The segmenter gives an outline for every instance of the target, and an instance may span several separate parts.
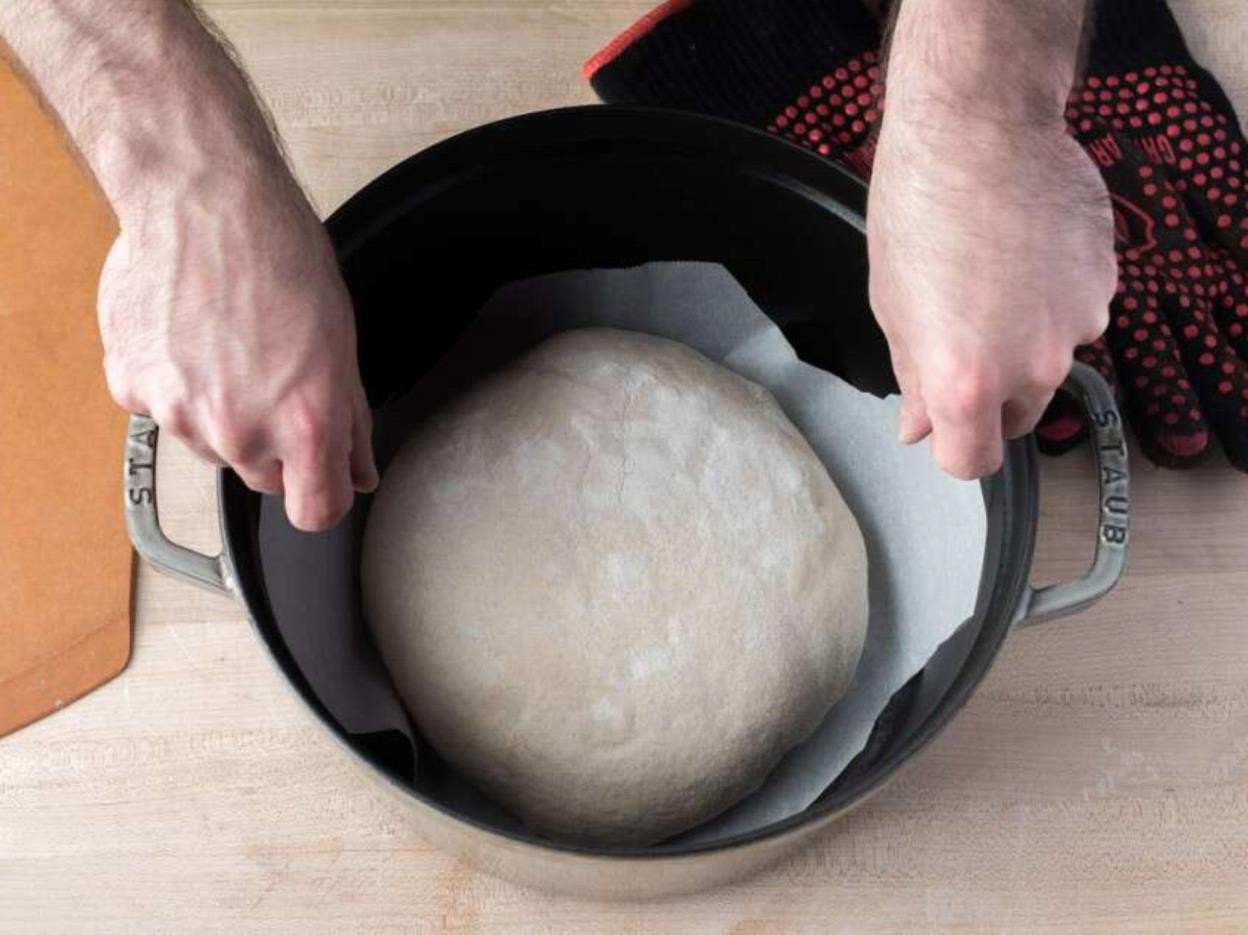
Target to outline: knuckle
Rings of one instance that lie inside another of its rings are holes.
[[[222,457],[231,463],[238,463],[246,461],[253,445],[254,432],[236,415],[218,413],[214,419],[214,425],[211,433],[214,448]]]
[[[1106,252],[1100,265],[1099,296],[1107,306],[1117,292],[1117,284],[1119,277],[1119,270],[1117,258],[1112,250]]]
[[[974,432],[947,424],[937,426],[933,441],[933,452],[937,465],[945,472],[961,480],[974,480],[994,473],[1000,466],[1003,450],[1001,439],[1001,424],[997,422],[995,428],[987,424],[979,426]]]
[[[1022,410],[1011,415],[1003,424],[1003,437],[1010,440],[1023,437],[1032,431],[1039,420],[1042,410],[1035,410],[1029,411]]]
[[[300,399],[291,403],[284,414],[285,432],[294,448],[303,454],[311,455],[323,452],[331,439],[328,419],[324,408],[314,405],[305,399]]]
[[[1054,349],[1036,356],[1030,369],[1030,384],[1046,394],[1056,391],[1070,372],[1073,358],[1071,353],[1063,349]]]
[[[1100,337],[1108,328],[1110,317],[1109,307],[1110,301],[1107,297],[1104,302],[1098,302],[1089,310],[1083,329],[1077,336],[1078,343],[1083,344],[1091,343]]]
[[[257,492],[273,494],[280,492],[281,488],[280,472],[274,467],[270,466],[255,467],[247,465],[235,465],[235,471],[249,488]]]
[[[105,372],[106,384],[110,394],[117,404],[129,412],[139,413],[144,409],[142,397],[128,369],[123,366],[114,358],[105,359]]]
[[[997,404],[999,389],[999,378],[995,368],[987,365],[979,364],[972,364],[962,368],[956,375],[946,381],[944,395],[947,407],[957,415],[965,417],[973,416]]]
[[[191,421],[189,411],[183,404],[177,401],[159,405],[153,404],[152,417],[162,429],[180,438],[188,438],[191,434]]]
[[[220,430],[228,431],[235,430],[241,432],[245,421],[245,410],[239,397],[240,388],[236,379],[219,379],[196,387],[196,400],[209,421]]]

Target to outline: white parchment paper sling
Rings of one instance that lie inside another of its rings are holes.
[[[379,414],[379,422],[410,426],[476,380],[544,338],[569,328],[607,326],[649,333],[681,341],[736,372],[768,388],[822,460],[861,525],[868,551],[870,615],[867,642],[853,684],[810,739],[789,753],[757,791],[719,817],[681,836],[684,841],[709,841],[747,831],[793,815],[814,802],[865,745],[874,723],[892,695],[925,666],[937,648],[973,613],[986,540],[986,514],[978,483],[956,481],[936,468],[926,443],[905,448],[895,440],[900,400],[863,394],[833,375],[799,361],[783,334],[721,265],[703,263],[667,262],[620,270],[569,271],[516,282],[499,289],[455,347],[412,392]],[[349,731],[396,729],[395,698],[387,682],[348,649],[360,635],[298,632],[283,626],[287,639],[317,647],[315,652],[294,653],[311,661],[317,671],[305,672],[331,712],[343,712]],[[378,437],[379,459],[384,463],[403,437]]]

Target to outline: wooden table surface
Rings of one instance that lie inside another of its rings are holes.
[[[1163,473],[1136,457],[1131,572],[1114,596],[1083,615],[1016,634],[985,683],[954,725],[882,794],[775,869],[729,888],[666,902],[600,904],[539,895],[480,874],[432,849],[414,834],[399,804],[364,780],[285,687],[235,604],[143,570],[138,575],[134,662],[121,677],[84,700],[0,743],[0,931],[281,931],[640,932],[1245,932],[1248,924],[1248,479],[1217,463],[1189,473]],[[326,210],[398,159],[460,129],[520,111],[591,100],[578,72],[581,59],[649,6],[647,0],[217,0],[206,4],[236,43],[278,118],[302,178]],[[1082,452],[1045,465],[1039,580],[1077,576],[1089,556],[1095,503],[1089,457]],[[1175,0],[1193,45],[1248,114],[1248,15],[1240,0]],[[167,524],[178,539],[203,547],[213,545],[215,505],[208,471],[171,452],[160,477]]]

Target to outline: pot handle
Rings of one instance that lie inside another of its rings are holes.
[[[224,554],[208,556],[171,542],[160,527],[157,505],[156,482],[157,445],[160,429],[151,417],[136,415],[131,417],[128,430],[124,476],[126,521],[131,541],[137,552],[156,569],[218,592],[231,593],[229,570]]]
[[[1026,626],[1082,610],[1107,594],[1120,580],[1126,565],[1129,522],[1129,475],[1122,419],[1108,385],[1094,369],[1076,361],[1062,389],[1076,398],[1086,411],[1095,455],[1100,495],[1100,511],[1094,561],[1089,571],[1082,579],[1036,589],[1028,586],[1015,625]]]

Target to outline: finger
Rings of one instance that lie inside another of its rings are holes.
[[[1002,433],[1006,439],[1015,439],[1031,434],[1055,397],[1050,393],[1036,393],[1029,396],[1019,397],[1009,400],[1003,405],[1001,411]]]
[[[1001,404],[993,389],[972,373],[948,382],[949,386],[940,397],[926,399],[932,422],[932,448],[936,462],[942,469],[956,477],[969,480],[991,475],[1001,468],[1003,456],[1002,421]]]
[[[309,532],[319,532],[333,527],[344,517],[353,502],[354,494],[348,457],[344,453],[332,462],[323,458],[302,458],[283,462],[282,480],[285,496],[285,507],[291,523],[298,529]]]
[[[1022,381],[1012,384],[1012,394],[1003,404],[1001,412],[1003,435],[1009,439],[1014,439],[1031,434],[1054,399],[1054,395],[1067,378],[1073,365],[1072,353],[1061,346],[1049,345],[1044,350],[1036,349],[1024,370]]]
[[[1088,429],[1086,418],[1078,402],[1069,395],[1059,392],[1053,397],[1035,429],[1037,444],[1042,453],[1052,456],[1060,455],[1070,450],[1087,437]],[[1105,380],[1116,399],[1120,392],[1112,358],[1102,336],[1092,343],[1076,348],[1075,356],[1080,362],[1097,370]]]
[[[992,475],[1000,469],[1003,461],[1003,443],[1001,429],[1001,415],[999,407],[993,407],[973,420],[943,421],[938,416],[933,419],[932,447],[935,460],[944,471],[960,479],[972,480]]]
[[[1233,303],[1230,315],[1225,314],[1226,267],[1200,239],[1183,205],[1174,206],[1176,218],[1167,218],[1163,225],[1173,234],[1153,262],[1143,264],[1140,273],[1151,300],[1155,298],[1170,326],[1161,329],[1166,337],[1173,337],[1186,378],[1199,401],[1199,411],[1217,436],[1232,463],[1244,469],[1248,464],[1248,381],[1244,360],[1237,354],[1219,325],[1219,317],[1230,327],[1239,321],[1238,302]],[[1145,413],[1172,427],[1169,434],[1189,424],[1183,413],[1165,412],[1165,394],[1158,385],[1151,388],[1155,398],[1146,404]],[[1146,366],[1151,359],[1142,358]]]
[[[1244,470],[1248,470],[1248,374],[1243,360],[1237,356],[1217,326],[1212,307],[1206,296],[1199,296],[1177,287],[1174,294],[1164,294],[1163,301],[1168,305],[1168,314],[1176,323],[1178,344],[1184,367],[1199,400],[1203,414],[1232,463]]]
[[[1196,462],[1208,448],[1210,432],[1200,390],[1189,377],[1189,371],[1208,349],[1201,346],[1208,336],[1203,310],[1197,317],[1186,281],[1204,275],[1203,269],[1195,268],[1205,256],[1198,234],[1167,174],[1158,166],[1150,166],[1144,154],[1126,140],[1120,141],[1124,159],[1106,173],[1114,173],[1111,187],[1130,196],[1117,198],[1123,217],[1117,248],[1119,278],[1106,337],[1123,387],[1126,414],[1147,457],[1164,466],[1183,467]]]
[[[1127,279],[1114,305],[1107,340],[1113,351],[1126,398],[1126,414],[1146,455],[1153,461],[1168,467],[1183,467],[1200,457],[1208,447],[1209,431],[1197,393],[1189,379],[1183,356],[1176,339],[1198,341],[1202,337],[1196,322],[1192,321],[1187,298],[1163,311],[1159,297],[1167,294],[1158,284],[1157,268],[1147,263],[1141,268],[1129,263],[1123,267]]]
[[[356,402],[352,417],[352,445],[350,457],[351,480],[355,489],[362,493],[370,493],[376,490],[379,483],[379,476],[372,443],[372,414],[363,387],[358,387],[356,395]]]
[[[311,532],[327,530],[340,521],[352,504],[354,495],[349,457],[350,433],[349,412],[339,412],[334,406],[323,404],[304,406],[287,420],[281,444],[282,476],[286,510],[292,524],[299,529]]]
[[[1193,193],[1186,183],[1204,184],[1181,159],[1176,180],[1158,178],[1158,198],[1166,213],[1162,220],[1162,248],[1156,252],[1153,288],[1160,282],[1159,301],[1172,330],[1186,376],[1200,402],[1200,411],[1234,465],[1248,471],[1248,377],[1241,348],[1248,348],[1244,333],[1248,304],[1242,294],[1244,276],[1237,267],[1234,248],[1205,243],[1201,235],[1202,228],[1188,211],[1203,204],[1200,193]],[[1162,413],[1161,420],[1173,424],[1177,419],[1174,413]],[[1145,411],[1156,410],[1161,399],[1150,402]],[[1176,423],[1183,427],[1188,421],[1179,413]],[[1187,199],[1181,200],[1175,191],[1187,191]],[[1207,440],[1207,428],[1201,436]]]
[[[1158,112],[1163,115],[1164,136],[1173,159],[1167,162],[1167,172],[1174,178],[1174,187],[1182,193],[1185,206],[1207,239],[1248,261],[1248,212],[1245,208],[1245,183],[1248,179],[1243,163],[1248,156],[1244,150],[1244,138],[1238,126],[1202,95],[1198,79],[1183,72],[1171,77],[1166,87],[1157,90]]]
[[[1164,220],[1173,213],[1175,203],[1182,204],[1208,242],[1215,242],[1248,260],[1248,210],[1244,209],[1248,178],[1243,163],[1246,157],[1244,138],[1231,113],[1229,102],[1219,105],[1220,88],[1212,101],[1208,96],[1211,91],[1179,64],[1171,73],[1146,67],[1133,82],[1118,87],[1116,95],[1091,78],[1078,98],[1073,98],[1066,117],[1085,145],[1092,143],[1106,121],[1119,138],[1131,139],[1148,158],[1133,160],[1146,198],[1163,190],[1170,202],[1154,218]],[[1115,112],[1113,106],[1125,107],[1128,113]],[[1129,99],[1121,105],[1117,102],[1121,96]]]
[[[283,466],[278,460],[271,460],[254,463],[244,464],[235,464],[231,467],[248,488],[256,492],[269,495],[280,495],[283,491]]]
[[[1087,109],[1077,124],[1079,137],[1099,165],[1113,193],[1117,208],[1119,281],[1106,337],[1123,387],[1126,414],[1148,458],[1166,467],[1186,467],[1196,462],[1208,448],[1212,416],[1208,411],[1210,379],[1196,374],[1218,364],[1218,337],[1210,333],[1208,311],[1196,307],[1204,302],[1191,286],[1205,276],[1205,253],[1199,233],[1183,202],[1187,184],[1182,175],[1192,167],[1175,166],[1176,177],[1127,137],[1109,136],[1105,127]],[[1114,146],[1097,143],[1102,137]]]
[[[1234,257],[1227,251],[1210,247],[1211,258],[1215,269],[1215,281],[1212,286],[1211,302],[1219,328],[1232,348],[1241,359],[1248,360],[1248,281]]]
[[[894,342],[892,353],[893,367],[902,396],[898,427],[898,439],[900,443],[908,445],[916,443],[929,435],[931,430],[931,424],[922,398],[919,380],[905,349]]]
[[[1240,269],[1234,255],[1228,251],[1211,248],[1217,281],[1211,289],[1213,293],[1210,303],[1221,333],[1235,358],[1223,358],[1219,365],[1221,379],[1216,389],[1221,397],[1228,381],[1232,383],[1230,398],[1237,411],[1225,414],[1229,424],[1226,428],[1218,426],[1218,435],[1231,462],[1242,470],[1248,470],[1248,445],[1243,440],[1248,433],[1248,378],[1243,373],[1248,364],[1237,366],[1236,361],[1248,362],[1248,279]]]

